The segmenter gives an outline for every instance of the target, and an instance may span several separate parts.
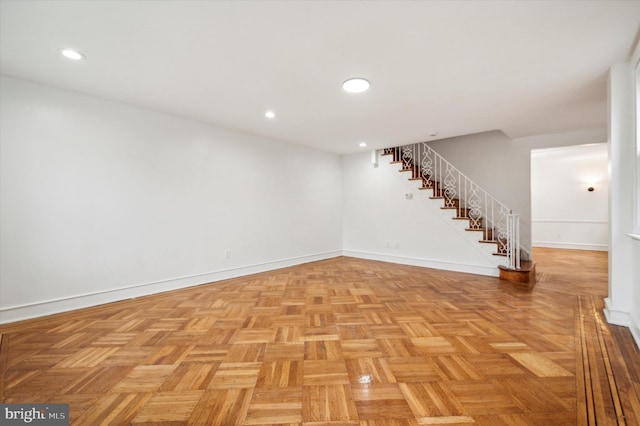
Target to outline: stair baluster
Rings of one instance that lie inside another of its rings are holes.
[[[456,209],[456,220],[468,220],[468,231],[482,231],[481,243],[496,244],[496,255],[506,256],[505,266],[512,269],[519,269],[521,260],[521,248],[519,242],[519,216],[513,214],[509,208],[492,196],[431,148],[426,142],[382,149],[382,155],[392,155],[392,163],[401,164],[401,172],[411,172],[411,180],[421,181],[421,190],[431,189],[433,194],[430,198],[443,200],[443,209]]]

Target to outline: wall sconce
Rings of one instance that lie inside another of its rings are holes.
[[[592,186],[589,186],[587,189],[587,191],[592,192],[596,189]]]

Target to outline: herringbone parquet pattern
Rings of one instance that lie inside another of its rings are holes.
[[[536,251],[540,281],[533,289],[491,278],[348,258],[338,258],[247,277],[0,327],[0,399],[6,403],[70,403],[71,424],[327,425],[516,425],[639,424],[640,414],[637,392],[640,387],[633,379],[640,357],[628,345],[621,348],[600,315],[602,297],[606,295],[606,253]]]

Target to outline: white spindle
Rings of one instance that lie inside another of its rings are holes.
[[[422,147],[418,144],[399,146],[385,151],[393,154],[401,163],[403,168],[412,170],[412,177],[420,177],[422,183],[430,185],[434,196],[444,197],[446,203],[450,206],[454,198],[458,198],[457,217],[469,217],[471,229],[481,227],[485,229],[484,238],[495,242],[499,252],[507,254],[507,262],[510,268],[520,268],[519,215],[511,215],[511,210],[493,197],[437,153],[426,143],[422,143]],[[453,184],[447,178],[456,180]],[[445,192],[449,188],[450,192]]]

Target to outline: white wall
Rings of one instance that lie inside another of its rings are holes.
[[[634,232],[632,233],[633,255],[634,259],[640,259],[640,43],[637,43],[632,64],[635,66],[635,122],[636,161],[635,162],[636,181],[634,192],[636,203]],[[639,348],[640,346],[640,261],[634,261],[635,268],[634,273],[635,284],[633,284],[633,299],[631,313],[631,322],[630,327]]]
[[[381,156],[378,168],[372,165],[370,152],[343,156],[343,193],[344,197],[343,232],[343,247],[345,255],[356,257],[488,275],[498,276],[497,262],[501,259],[490,254],[495,251],[495,246],[490,244],[477,244],[482,234],[464,231],[467,223],[450,219],[456,213],[451,210],[442,210],[442,200],[428,200],[433,191],[419,190],[420,182],[407,180],[410,176],[406,173],[400,173],[398,164],[390,164],[391,156]]]
[[[531,156],[532,246],[558,248],[592,250],[608,250],[608,198],[607,143],[537,150],[533,150]],[[589,186],[595,187],[593,192],[586,191]]]
[[[0,323],[126,298],[339,255],[341,247],[341,161],[339,156],[222,129],[214,126],[2,76],[0,96],[0,157],[1,231]]]
[[[635,182],[639,166],[638,157],[635,107],[636,103],[635,94],[636,71],[631,63],[622,63],[612,66],[609,76],[609,150],[610,190],[609,210],[610,223],[609,256],[609,293],[605,301],[605,314],[609,322],[630,327],[639,346],[640,342],[640,270],[637,266],[640,261],[640,241],[632,239],[635,231],[638,239],[640,232],[634,228],[638,222],[635,200],[639,195],[640,189]]]

